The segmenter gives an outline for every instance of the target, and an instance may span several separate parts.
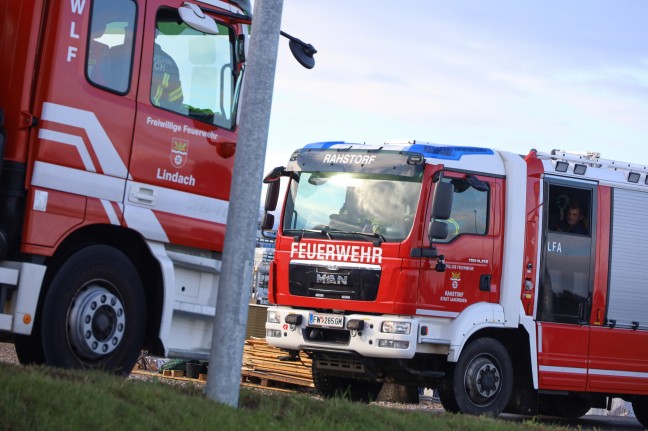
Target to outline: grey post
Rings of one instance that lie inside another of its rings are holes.
[[[208,397],[224,404],[237,407],[239,398],[243,350],[251,289],[254,249],[260,205],[260,198],[278,48],[283,0],[255,0],[253,18],[244,89],[240,106],[240,127],[235,159],[221,273],[217,299],[206,393]]]

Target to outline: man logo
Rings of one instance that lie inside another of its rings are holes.
[[[316,283],[322,284],[335,285],[348,285],[348,276],[337,275],[329,274],[317,274]]]
[[[177,138],[172,138],[172,146],[170,156],[170,160],[173,167],[178,168],[183,167],[186,163],[188,156],[188,149],[189,141]]]

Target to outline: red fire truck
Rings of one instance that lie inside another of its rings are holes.
[[[177,0],[47,0],[25,1],[1,0],[0,5],[0,99],[2,156],[0,190],[0,338],[14,342],[20,362],[129,372],[143,347],[158,355],[208,359],[236,141],[237,103],[242,81],[251,14],[249,0],[208,0],[188,2]]]
[[[372,146],[334,142],[311,144],[293,153],[287,166],[274,169],[264,180],[269,184],[263,226],[271,229],[281,176],[290,179],[276,238],[276,248],[270,274],[266,338],[270,344],[296,355],[301,350],[312,357],[315,386],[325,397],[341,393],[359,400],[375,397],[384,382],[437,389],[445,409],[454,412],[496,415],[504,411],[574,417],[583,415],[592,407],[605,407],[612,396],[631,401],[639,421],[648,426],[648,267],[644,261],[648,251],[648,229],[643,219],[648,211],[648,167],[602,159],[596,154],[530,152],[526,157],[486,148],[443,146],[415,141]]]

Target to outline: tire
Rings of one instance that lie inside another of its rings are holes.
[[[648,428],[648,396],[639,397],[634,399],[632,403],[633,410],[635,415],[637,419],[644,427]]]
[[[540,395],[538,403],[539,413],[546,416],[551,416],[569,419],[575,419],[584,415],[590,410],[591,406],[590,402],[587,400],[574,395]]]
[[[5,137],[4,124],[4,113],[2,109],[0,107],[0,156],[4,157],[5,143],[6,135]]]
[[[370,402],[376,399],[383,385],[381,382],[372,382],[332,376],[315,368],[317,360],[314,358],[312,368],[313,381],[317,391],[325,398],[332,398],[336,397],[348,399],[357,402]]]
[[[513,384],[513,369],[510,357],[504,346],[497,340],[490,338],[481,338],[472,342],[465,347],[457,363],[448,367],[445,378],[441,380],[439,387],[439,394],[443,407],[450,412],[494,416],[499,415],[507,405],[511,397]]]
[[[138,357],[144,341],[146,320],[145,296],[138,272],[132,262],[120,251],[104,245],[93,245],[80,250],[70,257],[60,268],[53,278],[46,296],[43,308],[42,331],[44,357],[47,365],[65,368],[97,369],[120,374],[129,374]]]
[[[45,359],[42,346],[40,334],[37,332],[35,327],[31,336],[23,335],[17,335],[14,340],[14,346],[19,362],[23,365],[41,365],[45,363]]]
[[[443,407],[447,412],[454,413],[460,413],[461,411],[456,401],[454,394],[453,380],[455,380],[450,376],[454,376],[454,372],[455,364],[449,364],[446,373],[446,377],[440,380],[437,388],[437,392],[440,400]]]

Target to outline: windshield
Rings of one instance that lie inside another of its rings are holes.
[[[355,239],[364,239],[371,240],[372,235],[388,242],[399,242],[405,239],[411,230],[421,188],[421,179],[396,176],[352,173],[322,173],[303,172],[294,176],[284,214],[283,233],[288,234],[299,234],[303,236],[325,236],[334,239],[351,236]]]

